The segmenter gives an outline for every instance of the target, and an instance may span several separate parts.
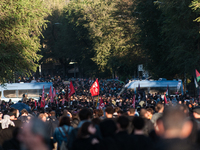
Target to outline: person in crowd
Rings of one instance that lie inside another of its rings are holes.
[[[20,122],[24,122],[22,123],[27,122],[28,122],[28,111],[26,109],[22,109],[21,111],[21,115],[18,119],[22,121]]]
[[[187,138],[190,134],[192,130],[193,125],[192,123],[187,117],[183,111],[184,110],[181,110],[179,106],[174,107],[170,106],[166,108],[165,107],[162,118],[159,122],[157,122],[158,129],[162,138],[159,142],[157,142],[155,150],[193,150],[200,149],[194,145],[189,143],[187,140]]]
[[[131,135],[134,140],[133,140],[134,142],[133,147],[134,145],[134,150],[153,150],[153,146],[154,144],[152,140],[150,139],[152,138],[147,137],[144,132],[145,122],[143,118],[139,117],[134,117],[133,121],[132,121],[134,128],[134,135]]]
[[[105,112],[106,118],[113,118],[113,113],[114,111],[112,106],[108,106],[107,108],[106,106]]]
[[[119,149],[115,140],[115,138],[114,140],[117,131],[117,127],[115,122],[113,120],[109,119],[104,119],[99,125],[100,131],[102,135],[102,138],[97,146],[98,150],[103,150],[101,149],[108,150],[119,150]]]
[[[140,117],[142,117],[143,118],[145,122],[145,126],[144,129],[143,129],[146,136],[149,136],[149,134],[153,129],[154,131],[154,126],[150,119],[149,118],[148,114],[146,109],[142,108],[140,111]]]
[[[19,140],[22,144],[24,148],[22,149],[29,150],[50,150],[49,141],[49,136],[48,132],[49,132],[47,127],[45,123],[41,120],[36,118],[32,118],[29,123],[27,123],[23,124],[23,126],[19,134],[18,138]]]
[[[77,127],[78,128],[73,129],[70,133],[69,136],[69,140],[67,144],[67,146],[70,150],[72,149],[72,145],[73,143],[77,138],[79,128],[83,125],[83,123],[90,121],[91,117],[92,117],[92,113],[90,109],[86,108],[82,108],[84,109],[81,109],[79,113],[79,117],[80,121]],[[95,134],[95,136],[99,138],[100,140],[101,138],[100,132],[98,126],[95,126],[97,131]]]
[[[59,123],[59,127],[55,128],[55,131],[53,135],[53,140],[55,144],[57,142],[58,143],[57,146],[58,144],[57,149],[59,150],[63,141],[64,141],[66,144],[69,139],[69,134],[73,128],[73,127],[70,126],[70,118],[66,116],[62,116],[60,119]]]
[[[116,121],[117,128],[117,132],[115,136],[115,140],[119,149],[120,150],[128,150],[130,147],[130,135],[128,135],[127,129],[129,125],[129,121],[130,122],[128,118],[125,116],[119,116]]]
[[[152,123],[155,124],[156,120],[162,116],[164,109],[164,105],[160,102],[156,105],[155,109],[156,111],[155,115],[154,113],[151,119]]]
[[[129,123],[128,130],[127,128],[128,134],[129,134],[133,133],[134,127],[132,123],[133,120],[135,116],[135,108],[129,108],[128,112],[126,113],[128,113]]]
[[[16,116],[17,115],[11,112],[10,112],[6,115],[4,115],[3,119],[0,121],[2,130],[1,129],[0,136],[0,144],[1,146],[4,142],[5,141],[10,139],[13,138],[13,132],[16,128],[20,128],[21,126],[21,121],[17,120]]]
[[[76,140],[74,141],[72,146],[72,150],[94,150],[96,145],[99,143],[99,140],[95,137],[96,129],[95,125],[93,123],[89,122],[85,122],[80,128],[78,132],[78,136]]]
[[[72,115],[72,119],[71,126],[74,128],[76,128],[78,125],[80,121],[79,119],[78,112],[73,112]]]
[[[46,122],[46,115],[44,113],[40,113],[38,117],[40,119],[44,122]]]
[[[154,111],[152,108],[148,108],[146,109],[147,111],[148,119],[150,119],[151,121]]]
[[[20,128],[15,128],[13,132],[13,138],[12,138],[8,140],[3,143],[2,148],[5,150],[20,150],[21,149],[20,144],[21,146],[21,143],[18,138],[19,134]]]
[[[49,117],[47,119],[48,128],[50,135],[50,137],[52,137],[54,132],[56,128],[57,127],[58,127],[59,122],[57,118],[56,117],[56,112],[55,111],[51,111],[49,114]]]

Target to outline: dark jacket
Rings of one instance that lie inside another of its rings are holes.
[[[158,142],[157,143],[155,149],[156,150],[197,150],[200,148],[195,145],[189,143],[186,139],[184,140],[176,138],[172,138],[174,139],[162,139]]]
[[[3,147],[4,150],[20,150],[20,143],[17,139],[13,138],[4,142],[2,147]]]
[[[152,140],[148,137],[144,135],[132,135],[130,136],[134,139],[132,143],[132,147],[134,147],[134,150],[148,150],[146,149],[150,150],[153,150],[153,146],[154,144]]]
[[[16,127],[10,126],[8,128],[4,129],[3,128],[0,132],[0,145],[1,145],[5,142],[3,141],[10,140],[12,137],[13,139],[13,131],[17,128],[21,128],[22,122],[19,120],[11,120],[14,122],[15,126]]]
[[[114,138],[116,143],[119,150],[129,150],[133,149],[132,144],[131,144],[133,141],[131,137],[127,132],[128,131],[121,131],[117,133]]]
[[[72,130],[69,134],[69,141],[67,142],[67,146],[69,150],[71,150],[74,142],[77,138],[79,128],[81,127],[83,123],[87,122],[89,120],[85,120],[80,122],[79,123],[78,127]],[[95,126],[97,130],[95,134],[95,137],[99,138],[97,139],[102,139],[100,131],[99,126],[95,125],[97,126]]]
[[[59,122],[57,118],[54,116],[50,116],[47,120],[48,128],[49,132],[49,136],[52,137],[54,133],[56,127],[58,127]]]
[[[94,138],[90,137],[88,138],[79,138],[74,141],[72,146],[72,150],[95,150],[96,149],[95,145],[92,145],[92,139]]]

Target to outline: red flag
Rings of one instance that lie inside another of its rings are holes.
[[[164,96],[164,101],[166,105],[167,103],[167,99],[165,94]]]
[[[56,91],[54,87],[53,92],[53,99],[56,95]]]
[[[96,80],[91,87],[90,90],[92,96],[96,96],[99,95],[99,86],[98,79],[96,79]]]
[[[37,103],[35,99],[35,107],[37,107]]]
[[[53,98],[52,89],[50,85],[50,88],[49,95],[51,103],[53,103]]]
[[[101,96],[100,104],[99,105],[99,109],[101,109],[105,106],[103,101]]]
[[[135,96],[134,94],[132,104],[133,108],[135,108]]]
[[[44,89],[44,84],[43,86],[43,90],[42,94],[41,103],[40,107],[43,108],[41,107],[45,107],[45,102]]]
[[[200,73],[196,70],[198,69],[195,70],[197,82],[199,82],[200,78]]]
[[[70,90],[69,97],[71,97],[71,95],[75,93],[74,87],[72,83],[72,81],[70,81],[70,88],[69,86]]]

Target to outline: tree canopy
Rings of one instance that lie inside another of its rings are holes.
[[[46,6],[45,1],[37,0],[1,0],[0,11],[0,54],[1,52],[0,59],[0,82],[3,82],[7,80],[12,79],[14,73],[22,74],[20,73],[28,74],[32,71],[36,71],[37,63],[41,57],[41,56],[36,53],[40,50],[40,41],[39,37],[41,34],[41,32],[45,26],[45,16],[49,15],[49,10]]]

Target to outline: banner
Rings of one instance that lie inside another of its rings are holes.
[[[45,100],[44,89],[44,85],[43,88],[42,94],[41,103],[40,107],[42,107],[40,108],[45,107]]]
[[[69,86],[70,91],[68,96],[71,97],[75,92],[74,87],[72,83],[72,81],[70,81],[70,88]]]
[[[50,87],[49,96],[51,103],[53,103],[53,95],[51,85]]]
[[[98,79],[96,79],[96,80],[91,87],[90,90],[92,96],[96,96],[99,95],[99,86]]]
[[[102,97],[101,98],[99,106],[99,109],[101,109],[105,106],[103,102]]]

